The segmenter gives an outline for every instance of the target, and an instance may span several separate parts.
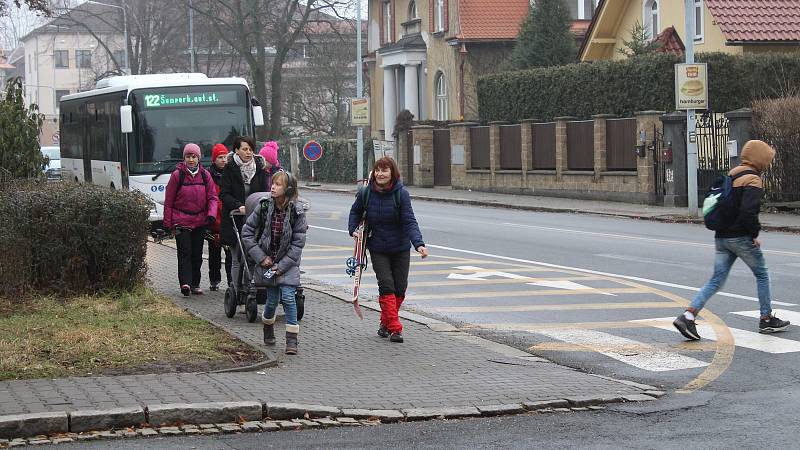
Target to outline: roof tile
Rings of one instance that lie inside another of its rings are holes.
[[[529,0],[459,0],[459,39],[511,40],[516,38],[522,23],[527,15],[529,7]]]
[[[728,41],[746,42],[751,41],[800,41],[800,3],[796,0],[706,0],[706,4],[714,19]]]

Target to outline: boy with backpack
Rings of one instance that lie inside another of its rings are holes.
[[[704,208],[706,226],[715,231],[715,244],[716,252],[713,276],[697,294],[685,312],[677,317],[673,324],[685,338],[698,341],[700,337],[696,329],[695,319],[710,297],[722,288],[736,259],[741,258],[748,266],[756,277],[760,310],[759,333],[772,333],[784,330],[790,325],[789,321],[780,320],[772,314],[769,276],[758,238],[760,227],[758,216],[763,195],[763,185],[761,176],[770,165],[775,157],[775,150],[763,141],[751,140],[744,145],[741,157],[741,164],[730,171],[728,176],[716,183],[718,194],[711,193]]]

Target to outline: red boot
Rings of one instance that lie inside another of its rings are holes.
[[[381,308],[381,322],[385,324],[390,333],[402,333],[402,325],[399,320],[398,313],[397,299],[394,294],[387,294],[379,297],[379,301]]]
[[[399,312],[402,304],[405,298],[404,294],[403,296],[396,296],[396,309],[399,316]]]

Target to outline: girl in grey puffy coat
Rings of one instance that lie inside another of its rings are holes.
[[[286,171],[280,171],[272,177],[271,198],[262,200],[259,207],[250,214],[242,230],[242,239],[245,251],[256,264],[254,274],[257,284],[267,285],[267,300],[262,318],[264,325],[264,341],[266,345],[275,345],[274,327],[277,307],[279,302],[283,305],[286,321],[286,354],[293,355],[297,353],[299,327],[295,299],[296,288],[300,283],[300,267],[301,255],[306,239],[307,223],[304,206],[297,201],[297,180]]]

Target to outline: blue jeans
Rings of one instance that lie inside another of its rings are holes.
[[[769,275],[761,249],[755,245],[752,238],[747,237],[719,238],[715,239],[716,253],[715,257],[714,272],[711,278],[696,295],[690,306],[697,313],[703,308],[708,299],[722,288],[736,259],[741,258],[754,274],[756,278],[761,318],[771,315],[771,304]]]
[[[296,332],[299,328],[297,318],[297,308],[295,298],[296,290],[296,286],[288,286],[283,285],[276,287],[266,287],[267,299],[262,319],[265,324],[274,324],[277,307],[279,302],[283,305],[287,327],[287,331]]]

